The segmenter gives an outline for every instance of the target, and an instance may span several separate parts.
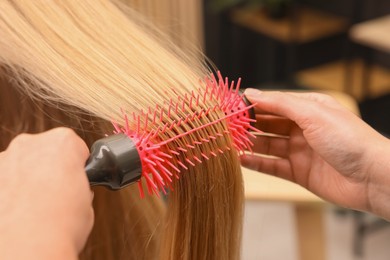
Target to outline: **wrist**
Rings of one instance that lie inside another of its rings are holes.
[[[368,211],[373,213],[385,219],[390,220],[390,140],[382,136],[379,141],[372,146],[373,152],[370,152],[371,155],[369,159],[370,160],[369,165],[367,172],[369,177],[367,186],[368,194]]]

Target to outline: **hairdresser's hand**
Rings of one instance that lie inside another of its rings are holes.
[[[84,142],[71,130],[64,128],[58,128],[41,134],[33,135],[24,134],[15,138],[4,152],[0,153],[0,251],[3,259],[76,259],[84,245],[93,225],[92,195],[84,168],[89,152]]]
[[[279,158],[267,158],[254,155],[247,155],[240,158],[243,166],[262,172],[274,175],[297,183],[323,198],[339,205],[351,208],[372,212],[390,220],[390,155],[390,141],[378,133],[356,116],[350,112],[329,96],[321,94],[309,93],[299,93],[263,92],[248,89],[245,93],[246,97],[253,103],[257,103],[255,108],[257,123],[257,128],[265,132],[284,136],[280,137],[260,136],[254,141],[255,145],[254,149],[256,153],[275,156]]]

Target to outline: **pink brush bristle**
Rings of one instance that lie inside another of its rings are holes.
[[[249,137],[255,137],[250,131],[260,131],[250,124],[257,121],[251,118],[249,111],[255,104],[247,106],[239,90],[241,79],[236,83],[230,82],[218,72],[216,78],[213,74],[201,83],[205,88],[179,95],[176,90],[172,89],[177,98],[172,98],[161,106],[157,105],[153,108],[149,107],[146,112],[142,111],[138,114],[133,113],[131,121],[124,111],[124,128],[113,122],[115,134],[124,133],[134,141],[140,156],[142,164],[142,175],[145,179],[148,192],[159,195],[159,190],[166,194],[166,188],[172,189],[172,182],[174,178],[178,178],[182,171],[215,157],[231,149],[230,147],[220,147],[212,151],[195,153],[198,147],[211,142],[215,142],[226,135],[230,135],[233,141],[233,145],[239,154],[247,150],[252,151],[253,144]],[[222,121],[227,122],[228,129],[222,133],[210,134],[206,137],[200,130],[214,125]],[[224,113],[223,117],[199,126],[194,126],[198,120],[218,111]],[[169,130],[179,128],[185,132],[172,136],[163,135]],[[141,181],[138,182],[141,197],[145,196]],[[191,141],[180,142],[182,138],[191,134]],[[180,141],[175,144],[175,150],[168,145],[174,141]],[[184,117],[178,118],[179,113],[185,113]],[[210,102],[218,104],[209,108]]]

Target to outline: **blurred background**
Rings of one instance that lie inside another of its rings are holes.
[[[390,137],[390,0],[179,0],[122,0],[144,14],[157,26],[169,34],[172,40],[186,51],[192,52],[193,45],[199,46],[223,74],[231,79],[243,78],[242,86],[263,89],[317,91],[330,93],[344,105],[385,136]],[[344,209],[328,204],[302,188],[275,178],[243,169],[246,200],[242,259],[247,260],[390,260],[390,227],[389,223],[372,215]]]
[[[325,91],[337,96],[342,95],[349,98],[356,104],[356,111],[368,124],[390,138],[390,1],[385,0],[209,0],[204,2],[203,24],[204,32],[204,50],[212,62],[226,75],[233,79],[243,77],[243,87],[252,87],[263,89]],[[294,199],[297,191],[292,189],[287,199],[271,192],[247,197],[243,247],[243,259],[335,259],[367,259],[380,260],[390,259],[390,224],[371,215],[342,209],[305,197]],[[273,180],[269,179],[259,182],[257,190],[272,186]],[[246,181],[252,181],[250,174]],[[274,189],[280,189],[277,183]]]
[[[390,63],[390,15],[390,1],[385,0],[210,0],[205,3],[204,25],[206,54],[224,74],[233,78],[243,77],[245,86],[260,88],[326,90],[334,90],[349,94],[358,102],[362,117],[375,128],[388,136],[390,135],[390,75],[388,70]]]

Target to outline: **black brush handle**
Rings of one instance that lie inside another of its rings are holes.
[[[92,145],[90,157],[87,160],[85,169],[91,186],[96,186],[98,185],[105,186],[113,190],[118,190],[140,179],[142,174],[142,166],[139,154],[135,144],[126,134],[118,134],[110,136],[98,140]]]

